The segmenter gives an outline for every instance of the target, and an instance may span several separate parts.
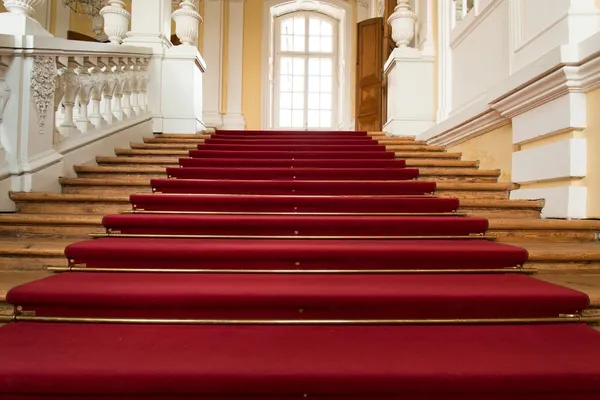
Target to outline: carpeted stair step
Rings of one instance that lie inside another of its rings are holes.
[[[117,148],[114,153],[118,156],[153,157],[159,156],[186,157],[192,152],[196,158],[202,154],[206,154],[211,157],[228,155],[232,158],[237,158],[246,156],[244,152],[213,152],[194,150],[152,149],[125,149]],[[379,152],[375,153],[365,152],[353,153],[345,152],[344,157],[361,158],[373,158],[376,154],[385,158],[416,159],[443,159],[460,160],[462,153],[452,152],[426,152],[404,151],[397,151],[393,152]],[[274,158],[279,153],[273,152],[261,152],[258,154],[252,154],[247,158],[254,158],[258,157],[267,158]],[[324,153],[322,154],[317,154],[312,158],[330,158],[335,155]],[[306,158],[316,152],[306,152],[303,154],[297,154],[301,158]],[[281,158],[292,158],[288,154]]]
[[[75,166],[74,169],[80,178],[97,178],[112,175],[118,178],[129,176],[148,176],[152,178],[167,177],[167,168],[175,168],[153,165],[141,165],[135,166],[129,165],[109,166]],[[455,181],[470,182],[474,183],[481,182],[496,183],[500,174],[500,170],[485,170],[461,168],[425,168],[419,168],[420,179],[424,180]],[[362,178],[354,179],[380,179],[391,172],[388,167],[386,172],[381,167],[367,168],[358,167],[352,168],[348,167],[338,168],[316,167],[319,171],[315,171],[321,179],[326,179],[324,174],[329,169],[331,174],[335,169],[343,169],[341,176],[355,169],[354,176],[360,171]],[[261,176],[250,172],[263,170],[262,174],[275,174],[278,170],[283,173],[283,167],[254,167],[250,169],[246,167],[235,167],[229,166],[191,167],[185,168],[214,168],[225,173],[226,171],[243,170],[243,173],[257,178]],[[293,168],[294,172],[304,167]],[[392,162],[394,160],[379,160]],[[191,159],[202,161],[205,159]],[[239,179],[232,177],[226,179]],[[285,168],[289,172],[291,168]]]
[[[188,215],[166,214],[128,214],[124,215],[108,215],[104,217],[102,223],[110,233],[135,234],[192,235],[255,235],[278,236],[459,236],[482,235],[488,227],[488,220],[476,218],[456,217],[451,214],[435,216],[361,216],[269,215]]]
[[[132,193],[147,193],[151,192],[150,182],[152,178],[142,177],[138,178],[134,177],[116,177],[94,178],[60,178],[59,181],[63,187],[63,193],[76,194],[96,194],[101,193],[113,195]],[[483,182],[468,182],[438,181],[436,195],[447,197],[458,197],[462,199],[508,199],[510,190],[518,188],[518,185],[507,183]]]
[[[445,152],[445,147],[441,146],[402,144],[385,145],[381,144],[329,145],[269,145],[247,144],[199,144],[191,143],[187,144],[183,143],[130,143],[131,149],[144,150],[193,150],[197,149],[201,150],[228,151],[243,151],[245,150],[259,152],[289,151],[302,152],[367,152],[376,151],[381,152],[385,151],[394,152]]]
[[[35,312],[35,317],[194,319],[283,319],[292,320],[341,319],[408,319],[551,318],[566,314],[577,314],[588,307],[589,300],[586,294],[522,275],[448,274],[222,274],[189,274],[94,272],[71,272],[59,274],[14,288],[7,294],[7,301],[25,312]]]
[[[126,166],[130,165],[139,166],[145,166],[149,165],[160,166],[175,166],[180,165],[180,160],[185,160],[191,163],[192,159],[197,165],[205,165],[209,163],[216,165],[244,165],[242,163],[249,165],[255,162],[266,165],[276,165],[289,162],[284,160],[262,160],[240,159],[194,159],[186,157],[156,157],[152,158],[148,157],[122,156],[114,157],[98,156],[95,161],[101,166],[112,166],[119,165]],[[415,159],[405,160],[396,159],[392,160],[353,160],[354,164],[366,167],[380,163],[383,165],[388,163],[405,162],[407,167],[418,167],[422,168],[433,167],[438,168],[443,167],[473,169],[477,169],[479,164],[477,161],[447,160],[442,159],[440,160]],[[339,165],[343,161],[337,160],[327,160],[327,162],[335,162]],[[296,162],[309,163],[311,160],[295,160]],[[322,161],[315,160],[316,164]]]
[[[459,199],[449,198],[391,196],[381,197],[353,196],[319,195],[307,196],[285,195],[220,195],[216,194],[196,195],[174,194],[135,194],[130,196],[134,210],[158,211],[233,212],[276,212],[337,213],[444,213],[456,211],[459,205]]]
[[[151,398],[158,400],[192,398],[221,399],[240,397],[250,400],[269,398],[281,400],[323,396],[333,400],[352,398],[358,399],[449,400],[459,399],[530,400],[594,400],[600,390],[600,363],[599,332],[580,324],[441,326],[187,326],[164,325],[32,323],[22,322],[3,327],[0,334],[4,358],[13,362],[0,364],[0,392],[5,400],[24,400],[26,395],[45,394],[44,399],[83,398],[107,399],[126,398],[136,399]]]
[[[356,239],[350,240],[331,239],[327,240],[297,239],[206,239],[120,238],[116,237],[77,242],[66,247],[65,253],[70,263],[95,268],[182,268],[262,270],[267,269],[310,269],[340,269],[344,270],[395,269],[409,270],[418,269],[489,269],[512,268],[524,264],[527,259],[527,251],[522,248],[480,239],[438,240]]]
[[[412,168],[373,168],[369,169],[355,168],[307,168],[303,167],[293,168],[274,168],[268,167],[258,168],[212,167],[167,167],[166,172],[168,177],[183,179],[220,179],[227,180],[231,179],[246,180],[313,180],[328,181],[332,180],[357,181],[371,180],[390,181],[413,180],[419,176],[419,170]]]
[[[419,195],[432,194],[436,189],[436,183],[429,181],[362,181],[358,182],[352,181],[325,181],[261,180],[211,180],[189,179],[152,179],[150,183],[154,192],[167,193],[207,194],[211,193],[250,194],[327,195],[405,195]]]
[[[405,160],[393,159],[290,159],[254,159],[242,158],[238,159],[224,158],[191,158],[179,158],[176,162],[176,166],[189,167],[218,167],[229,168],[233,167],[238,168],[244,167],[261,168],[357,168],[363,169],[380,168],[406,168],[407,164]]]
[[[11,198],[16,204],[20,215],[41,213],[46,214],[60,213],[71,214],[92,214],[101,215],[132,210],[128,194],[69,194],[11,192]],[[479,199],[461,199],[461,205],[458,211],[467,213],[471,216],[480,218],[539,219],[541,210],[543,206],[543,201],[537,200],[501,200]],[[425,182],[414,182],[418,184]]]

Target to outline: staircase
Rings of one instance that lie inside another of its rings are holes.
[[[13,322],[0,328],[0,397],[8,400],[82,398],[109,399],[121,398],[290,399],[305,397],[372,399],[547,399],[592,400],[600,390],[600,334],[590,327],[600,322],[598,222],[541,220],[542,201],[511,201],[507,195],[516,185],[498,182],[498,170],[479,170],[477,163],[411,138],[389,138],[380,133],[350,132],[273,132],[219,131],[210,135],[159,135],[115,152],[117,157],[98,157],[98,166],[76,166],[77,178],[61,178],[62,194],[12,193],[19,213],[0,215],[0,269],[7,294],[0,322]]]
[[[210,138],[210,134],[188,135],[164,135],[144,138],[144,143],[132,143],[130,149],[115,149],[115,157],[97,157],[97,166],[75,166],[77,178],[60,178],[64,193],[11,193],[19,212],[0,214],[0,305],[10,287],[46,276],[46,267],[67,265],[63,249],[70,243],[87,238],[89,234],[103,232],[102,219],[103,215],[131,210],[129,195],[133,193],[151,193],[150,179],[167,179],[166,169],[194,161],[188,157],[190,152]],[[508,243],[517,243],[529,251],[528,267],[540,270],[536,277],[584,291],[590,296],[593,308],[600,307],[600,246],[597,242],[597,235],[600,230],[600,221],[582,221],[548,220],[539,218],[544,200],[509,200],[509,192],[518,185],[498,182],[500,170],[481,170],[477,161],[461,160],[461,153],[450,153],[440,146],[430,146],[411,137],[390,138],[381,133],[370,133],[371,137],[395,155],[396,159],[406,160],[406,167],[419,169],[419,180],[437,182],[436,196],[460,198],[460,211],[472,217],[489,218],[489,228],[486,234]]]

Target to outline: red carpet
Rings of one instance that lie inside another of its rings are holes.
[[[488,229],[488,220],[479,218],[468,218],[448,216],[436,217],[367,216],[355,216],[349,215],[339,216],[289,215],[198,215],[156,214],[140,215],[108,215],[103,218],[103,225],[112,231],[134,234],[193,234],[204,235],[208,234],[229,235],[303,235],[320,236],[329,235],[352,236],[442,236],[465,236],[473,234],[482,234]]]
[[[588,307],[588,298],[581,293],[521,275],[411,275],[369,274],[349,275],[215,274],[211,275],[143,273],[135,274],[103,273],[68,273],[50,277],[12,291],[7,301],[22,305],[25,310],[36,310],[36,315],[55,316],[158,318],[263,318],[298,319],[328,318],[333,319],[356,318],[360,319],[381,318],[413,319],[426,318],[519,318],[552,317],[558,314],[572,314]]]
[[[129,196],[133,205],[137,210],[160,211],[218,211],[241,212],[272,212],[357,213],[365,212],[376,213],[433,213],[454,212],[458,207],[458,200],[453,198],[391,197],[329,196],[256,195],[239,195],[235,196],[219,195],[201,195],[157,194],[153,195],[138,194]]]
[[[225,167],[169,167],[165,170],[170,177],[186,179],[235,179],[258,180],[273,180],[277,179],[290,180],[362,180],[371,178],[375,176],[379,180],[409,180],[418,178],[418,169],[408,168],[374,168],[370,169],[350,168],[307,168],[303,167],[297,168],[276,168],[272,167],[266,168],[255,167],[251,169],[247,168]]]
[[[407,166],[405,160],[381,159],[366,159],[362,160],[344,159],[318,160],[320,159],[247,159],[201,158],[179,158],[179,164],[184,167],[204,167],[208,166],[215,167],[226,167],[230,166],[241,167],[274,167],[303,168],[359,168],[363,169],[368,168],[403,168]]]
[[[436,182],[416,181],[335,181],[263,180],[235,180],[231,179],[225,180],[173,179],[152,179],[151,185],[155,191],[165,193],[174,193],[203,194],[210,193],[233,194],[259,194],[282,195],[286,194],[301,195],[421,195],[434,192],[436,188]]]
[[[65,251],[70,267],[85,266],[94,271],[62,273],[12,289],[7,300],[23,311],[16,322],[0,328],[0,398],[8,400],[75,399],[207,399],[290,400],[304,398],[340,399],[451,400],[596,400],[600,389],[600,333],[563,315],[578,315],[590,304],[587,295],[517,273],[529,257],[524,249],[487,240],[488,220],[461,216],[458,199],[434,197],[435,182],[416,181],[418,169],[409,168],[364,132],[218,131],[180,162],[180,167],[166,169],[172,179],[152,179],[153,194],[135,194],[130,197],[134,213],[104,216],[103,223],[112,236],[70,244]]]
[[[377,327],[349,326],[187,326],[55,324],[18,323],[1,328],[3,358],[12,362],[0,364],[0,390],[8,400],[21,399],[18,394],[49,395],[62,399],[91,394],[97,399],[138,397],[167,399],[205,395],[212,400],[236,395],[245,398],[289,399],[327,395],[340,400],[346,398],[367,400],[379,396],[405,400],[437,399],[452,400],[511,399],[596,400],[600,389],[600,346],[590,346],[600,340],[600,333],[581,325],[433,326]],[[40,345],[41,338],[49,345]]]

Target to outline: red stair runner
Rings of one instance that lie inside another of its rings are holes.
[[[22,310],[16,322],[0,328],[0,396],[3,400],[64,399],[215,399],[285,400],[317,397],[331,400],[387,398],[409,400],[596,400],[600,391],[600,333],[563,315],[579,315],[590,303],[585,294],[517,274],[528,257],[526,250],[484,239],[488,220],[458,215],[459,199],[428,196],[436,189],[434,182],[408,181],[418,174],[364,132],[219,131],[168,172],[177,179],[152,179],[153,195],[131,195],[133,214],[109,215],[102,220],[111,236],[72,244],[65,251],[71,267],[86,266],[89,272],[66,272],[12,289],[7,300]]]

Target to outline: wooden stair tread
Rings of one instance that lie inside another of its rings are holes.
[[[471,208],[482,207],[505,208],[531,208],[542,209],[544,205],[544,200],[522,200],[500,199],[460,199],[460,207]]]
[[[586,293],[590,299],[590,304],[591,308],[600,308],[600,273],[545,273],[533,275],[536,278],[548,282],[566,287]]]

